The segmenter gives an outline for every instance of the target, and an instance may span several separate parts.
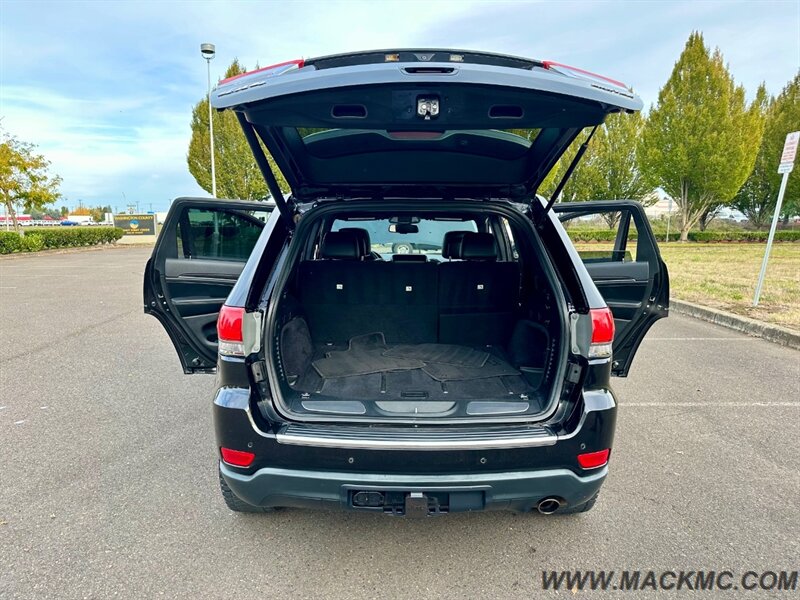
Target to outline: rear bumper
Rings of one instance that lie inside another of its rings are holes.
[[[445,493],[455,495],[466,492],[479,492],[471,496],[479,498],[477,504],[471,504],[467,510],[507,510],[530,511],[544,498],[555,497],[563,501],[566,506],[574,506],[591,498],[600,488],[608,472],[606,467],[582,478],[568,469],[559,469],[494,473],[447,475],[412,475],[368,473],[349,473],[271,468],[262,468],[251,474],[241,474],[221,463],[221,472],[228,485],[237,496],[249,504],[266,507],[335,508],[354,509],[351,496],[356,491]]]
[[[405,437],[385,447],[391,432],[372,428],[337,427],[324,439],[318,428],[293,428],[278,423],[269,429],[257,426],[250,411],[249,389],[220,388],[215,396],[213,413],[218,446],[250,452],[257,456],[252,466],[243,468],[221,464],[221,473],[234,494],[249,504],[265,507],[367,508],[362,504],[358,506],[354,495],[391,497],[393,506],[413,492],[438,497],[437,501],[451,512],[462,510],[529,510],[545,498],[558,498],[564,506],[574,506],[591,498],[601,486],[607,474],[607,467],[595,470],[581,470],[576,460],[577,454],[612,448],[616,415],[616,402],[611,390],[584,390],[580,409],[558,428],[546,427],[546,436],[534,425],[526,438],[500,437],[496,429],[480,429],[492,433],[492,439],[477,438],[468,430],[448,427],[430,438],[422,427],[402,434],[415,436],[410,441]],[[469,444],[453,448],[451,436],[468,436]]]

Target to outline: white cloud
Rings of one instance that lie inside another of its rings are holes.
[[[734,75],[751,93],[762,79],[775,94],[800,66],[800,2],[779,0],[758,2],[421,2],[105,2],[2,3],[0,27],[0,115],[3,127],[24,139],[38,144],[64,178],[63,191],[71,199],[121,199],[122,194],[165,207],[169,196],[203,193],[188,173],[185,160],[192,104],[205,94],[206,70],[198,49],[201,42],[215,42],[219,56],[212,62],[212,77],[219,78],[235,56],[249,68],[295,58],[366,49],[422,46],[469,48],[559,60],[618,78],[634,86],[648,104],[654,101],[692,29],[703,30],[708,45],[720,47]]]
[[[156,201],[163,205],[171,195],[204,194],[185,170],[185,156],[190,134],[187,115],[179,111],[159,112],[153,108],[158,105],[152,98],[124,99],[109,98],[89,100],[54,94],[48,90],[26,87],[6,87],[3,91],[2,111],[4,128],[21,139],[34,142],[52,163],[52,170],[63,177],[62,194],[74,203],[78,200],[115,204],[125,192],[129,199],[155,194]],[[118,117],[120,113],[134,115],[134,119]],[[156,181],[164,188],[156,187]]]

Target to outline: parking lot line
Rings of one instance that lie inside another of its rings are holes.
[[[684,408],[703,407],[735,407],[739,408],[746,407],[796,407],[800,408],[800,402],[623,402],[618,404],[619,407],[656,408],[663,408],[680,407]]]
[[[648,341],[733,341],[755,341],[761,339],[754,337],[740,337],[735,337],[662,337],[644,338]]]

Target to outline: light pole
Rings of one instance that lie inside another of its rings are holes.
[[[210,43],[202,43],[200,47],[201,53],[207,64],[207,80],[208,84],[207,89],[207,95],[209,110],[210,151],[211,155],[211,171],[212,193],[213,198],[217,196],[216,189],[215,164],[214,147],[213,122],[212,117],[212,109],[210,101],[211,84],[210,69],[210,62],[215,56],[215,45]]]

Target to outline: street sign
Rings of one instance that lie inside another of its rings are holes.
[[[800,142],[800,131],[787,133],[778,171],[782,176],[775,209],[764,255],[754,295],[753,306],[758,306],[759,301],[765,278],[769,257],[775,234],[780,214],[782,203],[786,188],[789,174],[792,170],[798,147],[798,142]]]
[[[798,147],[798,142],[800,142],[800,131],[796,131],[787,134],[779,165],[778,172],[780,174],[788,173],[792,171]]]
[[[126,236],[155,236],[157,232],[156,216],[151,214],[142,214],[136,215],[122,214],[114,215],[114,226],[123,229]]]

